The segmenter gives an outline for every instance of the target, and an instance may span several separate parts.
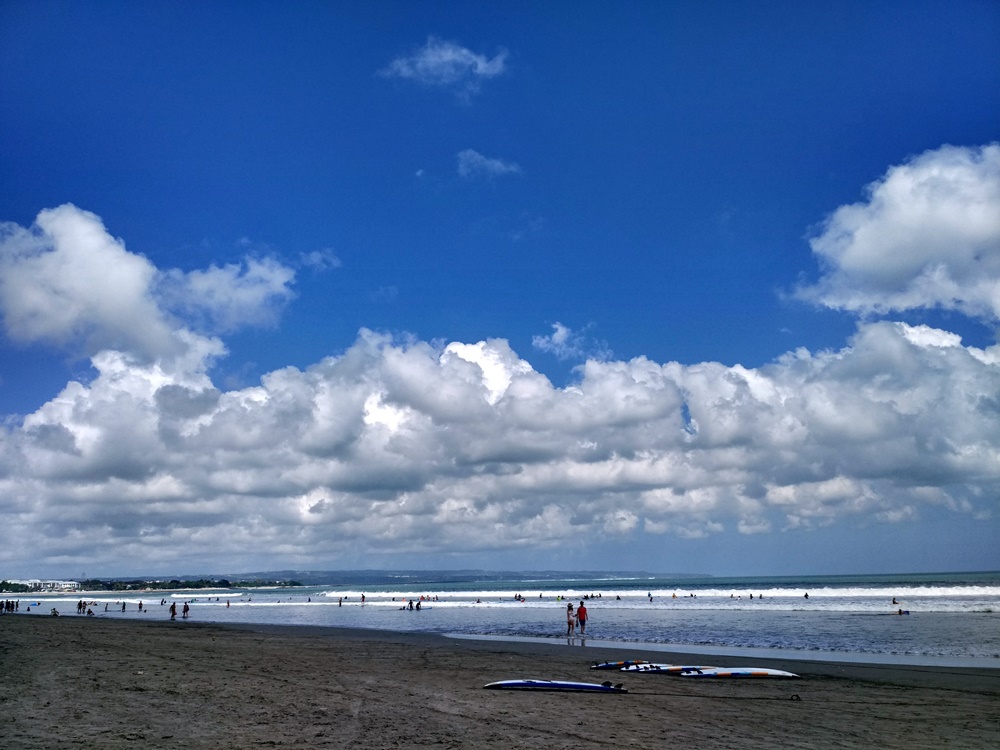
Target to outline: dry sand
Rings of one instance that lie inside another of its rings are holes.
[[[136,622],[74,616],[8,615],[0,617],[0,747],[16,750],[40,748],[368,748],[661,748],[680,744],[694,748],[999,748],[1000,740],[1000,670],[854,665],[769,660],[768,665],[802,674],[801,680],[698,680],[660,675],[627,675],[589,670],[593,660],[641,658],[682,663],[718,663],[721,659],[551,645],[459,640],[435,636],[319,628],[202,625],[191,622]],[[483,690],[487,682],[515,678],[565,679],[600,682],[610,677],[627,685],[628,695],[533,693]],[[754,665],[754,659],[724,660],[730,666]]]

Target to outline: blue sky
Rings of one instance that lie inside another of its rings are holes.
[[[6,3],[0,4],[0,434],[0,577],[328,567],[498,567],[764,574],[996,569],[1000,478],[1000,350],[995,346],[1000,304],[1000,8],[994,2],[734,3]]]

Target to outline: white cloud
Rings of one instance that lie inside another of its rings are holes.
[[[557,321],[552,325],[553,333],[547,336],[535,335],[532,339],[532,345],[539,350],[552,353],[561,359],[577,358],[583,355],[582,337],[578,334],[574,334],[568,327]]]
[[[37,228],[4,227],[0,248],[0,304],[8,332],[24,341],[87,342],[97,376],[89,384],[72,382],[34,413],[0,427],[0,563],[22,561],[29,538],[31,560],[119,569],[121,564],[241,569],[260,567],[260,550],[269,550],[273,567],[330,565],[369,554],[442,553],[561,549],[568,530],[632,541],[661,533],[697,539],[728,531],[755,535],[853,522],[895,524],[945,511],[983,519],[995,514],[1000,476],[1000,346],[972,348],[951,331],[888,321],[862,323],[844,347],[835,351],[794,350],[761,368],[589,357],[567,387],[556,387],[501,339],[437,344],[362,330],[352,347],[303,370],[291,366],[266,374],[257,387],[223,390],[206,375],[205,362],[223,352],[221,341],[194,333],[163,307],[155,292],[168,277],[180,299],[197,287],[219,324],[264,320],[287,295],[291,272],[276,263],[210,269],[198,274],[163,273],[108,235],[97,217],[69,206],[41,214]],[[534,344],[547,352],[581,353],[584,341],[558,323]],[[967,229],[955,225],[956,247],[967,244]]]
[[[923,154],[890,169],[882,178],[868,187],[867,201],[837,208],[810,242],[825,274],[818,284],[797,290],[800,297],[830,307],[866,314],[927,308],[940,308],[995,321],[1000,318],[1000,144],[972,148],[946,146]]]
[[[516,375],[523,375],[533,372],[530,364],[519,359],[506,342],[498,339],[487,342],[480,341],[476,345],[453,342],[446,347],[441,360],[447,362],[453,355],[478,367],[480,372],[473,376],[487,388],[487,401],[494,405],[505,393]]]
[[[861,326],[849,346],[837,352],[795,352],[762,369],[636,361],[587,362],[574,385],[557,389],[500,339],[441,347],[364,331],[351,349],[305,370],[287,368],[265,375],[259,387],[222,392],[202,373],[181,375],[110,352],[94,358],[98,376],[90,385],[74,383],[18,426],[5,427],[0,452],[0,510],[9,521],[0,532],[0,557],[17,555],[15,540],[32,537],[39,560],[83,556],[76,539],[101,537],[110,565],[119,557],[147,560],[145,545],[188,534],[211,540],[204,554],[234,565],[250,565],[248,528],[256,549],[281,549],[287,564],[333,561],[340,553],[443,552],[559,547],[567,529],[626,538],[663,533],[698,539],[728,529],[755,535],[775,529],[823,526],[854,518],[892,524],[919,516],[926,508],[948,508],[957,513],[990,513],[1000,470],[1000,348],[976,351],[944,332],[884,322]],[[164,561],[190,560],[191,546],[164,555]]]
[[[491,177],[509,174],[518,174],[522,171],[519,165],[499,159],[486,157],[472,149],[466,149],[457,154],[459,175],[465,178],[480,177]]]
[[[591,358],[602,360],[610,359],[613,355],[605,342],[591,341],[584,332],[574,331],[558,321],[551,325],[553,332],[548,335],[533,335],[532,340],[532,346],[538,350],[550,353],[563,360]]]
[[[14,339],[25,342],[39,341],[59,345],[79,342],[90,354],[105,348],[123,348],[149,358],[179,350],[173,324],[158,306],[152,292],[157,275],[156,269],[146,258],[129,252],[122,241],[109,236],[98,216],[68,204],[39,213],[34,227],[28,229],[5,223],[0,234],[0,308],[7,333]]]
[[[412,80],[425,85],[452,89],[463,97],[479,92],[482,81],[497,77],[505,72],[506,50],[502,50],[492,58],[476,53],[455,43],[430,36],[424,46],[411,55],[397,58],[381,71],[382,76]]]
[[[159,286],[160,294],[167,304],[190,319],[199,319],[210,331],[229,332],[248,326],[272,326],[276,324],[281,311],[294,295],[290,288],[295,276],[294,271],[273,259],[261,259],[247,258],[243,264],[231,264],[186,272],[173,269],[162,274]]]
[[[220,356],[225,350],[220,340],[192,331],[192,327],[210,333],[229,332],[245,326],[274,325],[284,305],[292,298],[293,271],[275,260],[248,258],[244,263],[187,272],[157,269],[149,260],[126,249],[124,242],[111,236],[98,216],[69,204],[40,212],[31,229],[5,223],[0,231],[0,314],[9,337],[22,342],[47,342],[92,356],[104,350],[120,351],[135,360],[201,369],[209,358]]]
[[[300,262],[303,267],[309,268],[317,272],[321,272],[336,268],[340,268],[343,264],[339,257],[329,248],[322,249],[300,254]]]

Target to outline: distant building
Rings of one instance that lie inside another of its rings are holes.
[[[9,579],[9,583],[19,584],[27,586],[33,591],[46,592],[57,592],[74,591],[79,590],[80,584],[75,581],[45,580],[35,579],[19,580]]]

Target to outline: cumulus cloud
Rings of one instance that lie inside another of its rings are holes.
[[[24,342],[40,341],[61,346],[78,340],[90,354],[105,348],[123,348],[149,358],[179,350],[172,323],[157,304],[152,293],[158,271],[146,258],[129,252],[122,241],[109,235],[98,216],[68,204],[39,213],[34,226],[28,229],[7,222],[0,229],[0,307],[6,332],[13,339]]]
[[[44,342],[92,356],[106,350],[119,351],[138,361],[181,364],[186,367],[202,367],[208,359],[225,353],[224,345],[211,335],[231,331],[244,326],[274,325],[283,306],[293,297],[290,287],[295,273],[274,259],[248,259],[243,263],[186,272],[173,269],[161,271],[143,256],[129,251],[122,240],[112,237],[97,215],[69,204],[40,212],[33,227],[26,228],[10,223],[0,226],[0,313],[8,337],[24,343]]]
[[[540,335],[533,336],[532,341],[533,346],[539,350],[553,353],[562,358],[579,357],[582,353],[582,348],[579,343],[579,336],[573,334],[571,330],[560,322],[555,322],[552,326],[553,330],[552,334],[546,336]]]
[[[827,218],[810,242],[825,274],[818,284],[798,289],[799,297],[830,307],[864,314],[938,307],[993,321],[1000,319],[1000,144],[978,147],[944,147],[924,153],[888,170],[884,176],[868,187],[866,201],[840,207]]]
[[[472,149],[466,149],[457,154],[459,176],[466,178],[478,177],[482,176],[489,177],[520,173],[521,169],[519,165],[499,159],[486,157]]]
[[[589,339],[585,332],[574,331],[558,321],[552,325],[552,333],[548,335],[536,335],[532,337],[532,346],[541,351],[553,354],[560,359],[565,360],[592,358],[603,360],[609,359],[613,355],[605,342],[596,342]]]
[[[174,269],[163,273],[160,278],[159,289],[162,299],[175,310],[180,312],[190,319],[200,320],[207,329],[220,332],[230,332],[248,326],[272,326],[276,324],[283,308],[294,295],[290,288],[295,276],[294,271],[273,259],[248,258],[242,263],[185,272]]]
[[[585,363],[573,385],[557,388],[501,340],[436,345],[364,331],[348,350],[303,370],[290,367],[267,374],[257,387],[221,392],[202,372],[182,375],[108,351],[94,359],[99,376],[90,384],[70,383],[58,397],[1,434],[0,508],[8,522],[0,532],[0,555],[13,555],[17,539],[35,538],[38,556],[73,560],[79,538],[99,538],[114,555],[145,559],[159,545],[168,550],[178,534],[209,540],[212,559],[249,566],[248,549],[276,549],[289,564],[308,564],[360,552],[441,552],[555,548],[564,543],[566,527],[622,539],[651,534],[699,538],[730,529],[749,534],[792,528],[815,528],[850,518],[892,523],[940,506],[962,513],[990,513],[1000,472],[1000,347],[976,350],[945,331],[883,322],[862,325],[847,347],[828,352],[795,351],[760,369],[636,360]]]
[[[412,54],[395,59],[379,73],[384,76],[411,80],[424,85],[451,89],[464,98],[479,92],[483,81],[499,76],[505,72],[506,50],[501,50],[492,58],[476,53],[455,43],[430,36],[424,46]]]
[[[216,268],[195,275],[161,272],[108,234],[97,217],[70,206],[42,213],[33,229],[5,225],[0,246],[0,304],[9,335],[27,341],[87,340],[97,376],[87,383],[72,382],[36,412],[0,425],[0,562],[18,560],[30,538],[32,559],[115,568],[121,558],[175,571],[180,562],[234,570],[255,568],[259,550],[269,550],[276,567],[332,565],[368,554],[445,553],[562,549],[568,530],[628,542],[651,536],[702,538],[725,532],[757,535],[850,522],[896,524],[942,510],[984,519],[996,513],[1000,470],[1000,345],[977,349],[950,331],[892,321],[863,321],[843,348],[826,351],[793,350],[758,368],[588,356],[569,385],[558,388],[502,339],[443,343],[362,330],[350,348],[304,369],[288,367],[267,373],[256,387],[227,389],[213,383],[202,363],[221,352],[221,342],[195,332],[164,306],[156,290],[170,282],[176,294],[203,289],[219,325],[286,300],[291,275],[278,264]],[[949,277],[969,290],[953,299],[972,300],[990,273],[990,218],[973,211],[970,195],[990,195],[981,165],[994,157],[986,150],[939,150],[903,165],[915,196],[932,186],[961,221],[926,220],[925,229],[954,234],[921,245],[924,257],[941,261],[949,245],[965,260],[946,267]],[[904,208],[888,208],[885,193],[898,176],[893,169],[876,185],[854,224],[835,213],[817,240],[837,261],[811,293],[828,305],[844,298],[848,272],[856,274],[871,309],[880,290],[890,299],[922,273],[913,262],[893,277],[868,231],[878,228],[892,252],[913,248],[883,227],[902,220]],[[581,335],[557,323],[534,346],[557,355],[578,356],[587,350]],[[921,305],[944,304],[944,294],[926,294]],[[941,177],[941,162],[952,164],[949,178]]]

